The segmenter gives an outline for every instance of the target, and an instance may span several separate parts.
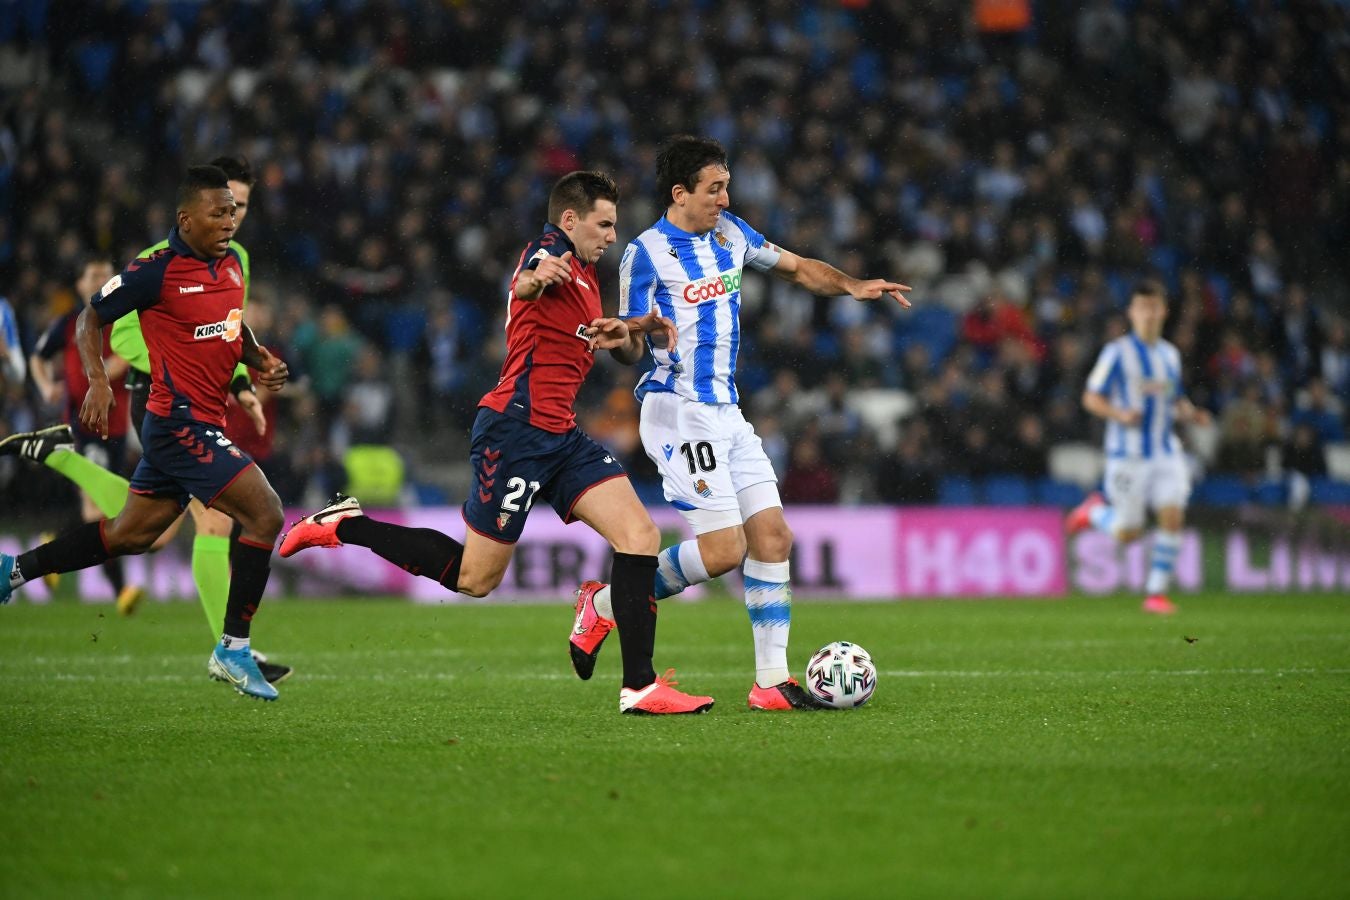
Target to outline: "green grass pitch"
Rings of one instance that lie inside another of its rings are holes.
[[[607,647],[593,682],[576,682],[567,663],[568,606],[417,606],[392,601],[268,602],[254,631],[259,646],[298,668],[275,705],[245,699],[205,676],[208,636],[195,603],[152,604],[128,621],[101,605],[17,603],[0,611],[0,897],[730,897],[1345,897],[1350,895],[1350,597],[1181,597],[1183,614],[1169,621],[1143,616],[1135,598],[1018,602],[796,603],[792,665],[831,639],[855,640],[872,652],[881,672],[875,699],[861,711],[821,714],[752,714],[745,709],[752,659],[747,615],[733,600],[662,607],[657,666],[677,665],[682,686],[718,697],[709,715],[655,720],[617,714],[618,647]]]

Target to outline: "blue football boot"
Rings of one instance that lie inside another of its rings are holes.
[[[262,675],[251,653],[247,648],[235,649],[228,648],[222,643],[218,643],[208,662],[208,672],[212,678],[231,684],[237,692],[247,696],[269,701],[277,699],[278,691]]]
[[[16,557],[6,554],[0,553],[0,605],[8,603],[14,590],[10,585],[10,578],[16,562]]]

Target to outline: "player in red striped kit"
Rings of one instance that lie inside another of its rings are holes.
[[[296,523],[282,539],[282,557],[313,546],[361,545],[411,573],[430,577],[452,591],[482,598],[500,584],[533,503],[542,497],[567,521],[582,520],[606,538],[614,549],[614,611],[620,637],[624,672],[619,709],[634,714],[697,713],[712,707],[713,699],[675,691],[670,674],[658,679],[653,668],[655,613],[653,595],[660,536],[617,459],[577,427],[573,408],[578,389],[594,363],[594,350],[607,349],[629,364],[642,357],[646,333],[659,332],[674,340],[674,324],[654,313],[627,322],[603,317],[595,263],[615,240],[618,191],[611,177],[599,172],[575,172],[561,178],[550,193],[548,225],[522,253],[508,293],[507,353],[497,385],[482,398],[472,434],[471,459],[475,480],[462,510],[468,529],[464,545],[439,532],[381,523],[363,514],[356,499],[338,496],[328,507]]]
[[[271,550],[284,522],[280,501],[257,465],[222,433],[229,383],[238,362],[258,371],[261,384],[278,391],[289,375],[285,364],[260,347],[242,318],[244,283],[239,254],[229,246],[235,227],[235,205],[226,174],[215,166],[191,166],[178,190],[177,222],[166,248],[139,259],[104,284],[77,320],[76,341],[89,385],[79,416],[82,427],[107,439],[114,397],[102,355],[102,328],[134,310],[139,312],[151,363],[152,386],[141,436],[144,454],[131,480],[128,501],[116,518],[89,523],[16,558],[0,553],[0,603],[6,602],[15,588],[46,573],[75,571],[116,556],[143,553],[178,518],[190,496],[231,516],[243,526],[226,609],[223,633],[208,662],[208,673],[244,694],[266,700],[276,699],[278,691],[262,677],[249,651],[250,629],[270,573]]]
[[[74,440],[71,450],[104,469],[120,473],[126,462],[126,435],[129,429],[127,410],[128,394],[121,377],[126,372],[126,362],[114,354],[106,331],[103,340],[103,353],[113,388],[117,413],[111,418],[107,438],[89,433],[79,427],[79,409],[89,386],[75,340],[76,323],[79,315],[96,291],[115,274],[111,260],[95,255],[83,259],[77,268],[78,276],[74,284],[79,306],[53,323],[38,341],[30,358],[30,371],[44,401],[52,407],[61,402],[64,422],[71,427],[61,437]],[[102,567],[116,597],[116,607],[123,616],[133,611],[145,593],[140,586],[126,584],[122,561],[117,557],[104,562]],[[104,517],[93,498],[81,489],[81,522],[95,522]],[[60,576],[53,573],[44,579],[54,587]]]

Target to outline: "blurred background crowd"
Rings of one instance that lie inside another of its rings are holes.
[[[1285,498],[1292,472],[1316,500],[1346,500],[1327,470],[1328,449],[1344,442],[1350,375],[1346,312],[1350,258],[1350,6],[1328,0],[1092,0],[1077,2],[695,0],[646,3],[542,0],[505,11],[472,2],[151,2],[140,0],[0,0],[0,293],[12,304],[25,354],[48,323],[74,305],[72,268],[87,250],[110,255],[119,267],[171,228],[173,188],[184,166],[227,153],[246,155],[259,178],[239,240],[252,252],[254,330],[301,377],[269,407],[270,433],[260,441],[232,432],[258,456],[286,501],[312,504],[357,479],[426,503],[462,500],[468,425],[502,358],[506,284],[524,244],[542,227],[546,192],[556,177],[576,168],[606,168],[621,182],[620,244],[662,214],[652,190],[655,150],[670,133],[698,132],[721,140],[732,155],[731,209],[777,243],[860,276],[897,278],[914,286],[914,309],[809,296],[780,282],[746,274],[738,383],[746,410],[771,452],[788,502],[1072,501],[1081,488],[1050,478],[1055,448],[1099,439],[1078,400],[1100,345],[1126,329],[1123,311],[1133,281],[1154,274],[1171,290],[1168,336],[1182,351],[1188,395],[1216,415],[1213,429],[1189,437],[1214,502]],[[603,359],[581,395],[580,423],[623,457],[650,499],[660,494],[637,437],[636,372]],[[0,433],[31,428],[57,417],[26,381],[4,373]],[[0,474],[0,503],[21,502],[49,489],[11,462]],[[617,252],[600,267],[607,310],[617,306]]]

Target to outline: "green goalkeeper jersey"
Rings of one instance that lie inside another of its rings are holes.
[[[114,322],[110,338],[112,351],[127,361],[131,368],[148,375],[152,371],[148,350],[142,334],[138,314],[134,311]],[[241,263],[244,281],[244,298],[247,303],[250,283],[250,258],[244,247],[233,240],[229,246],[237,252]],[[136,258],[143,258],[169,246],[167,239],[141,251]],[[241,362],[235,370],[234,377],[248,376],[248,368]]]

